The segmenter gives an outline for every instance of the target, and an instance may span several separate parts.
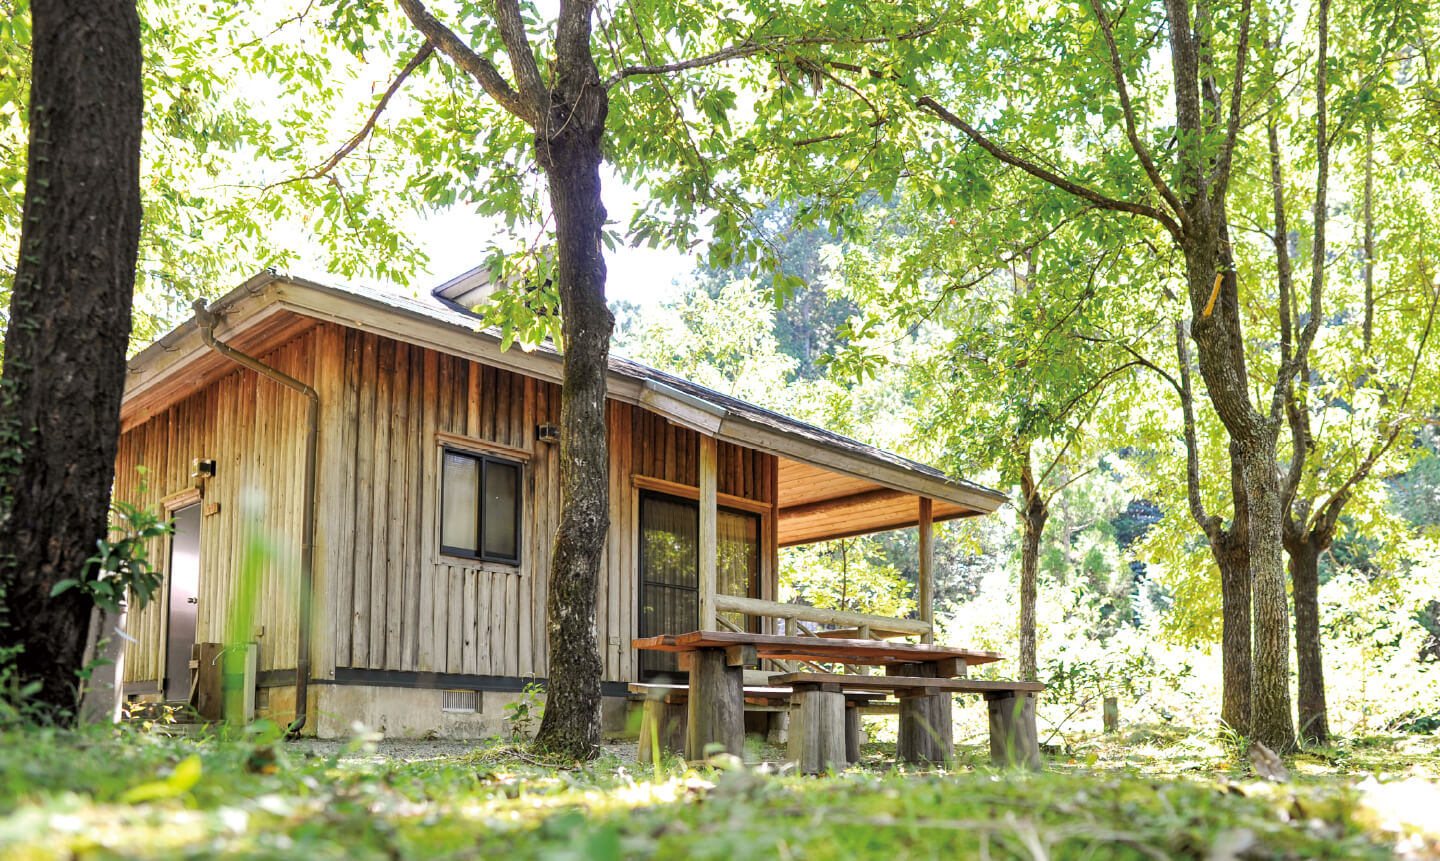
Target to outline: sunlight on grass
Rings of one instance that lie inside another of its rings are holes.
[[[551,767],[512,746],[481,744],[470,754],[406,760],[386,757],[385,745],[358,743],[323,757],[302,746],[254,740],[179,739],[132,731],[76,734],[37,732],[5,737],[0,761],[0,854],[9,859],[208,856],[336,858],[427,857],[474,854],[556,858],[686,857],[715,859],[966,857],[1205,857],[1273,856],[1382,858],[1439,851],[1440,788],[1414,771],[1432,772],[1440,758],[1435,738],[1368,739],[1293,758],[1294,784],[1258,782],[1218,739],[1167,727],[1140,727],[1113,736],[1072,736],[1040,775],[989,770],[981,746],[959,748],[955,772],[893,769],[893,747],[872,743],[864,749],[866,766],[828,777],[804,778],[757,768],[691,769],[669,759],[659,775],[610,753],[585,767]]]

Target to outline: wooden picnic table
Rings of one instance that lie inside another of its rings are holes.
[[[825,638],[714,631],[693,632],[632,640],[633,648],[682,653],[682,666],[690,672],[685,753],[687,760],[703,760],[707,747],[718,744],[731,754],[742,755],[744,736],[744,668],[765,659],[884,667],[888,676],[941,679],[967,676],[967,667],[1001,660],[996,652],[923,644],[911,644],[841,638]],[[933,762],[949,756],[950,692],[918,690],[913,685],[901,701],[901,759]],[[815,692],[829,695],[832,682]],[[834,727],[837,738],[843,727]]]
[[[689,653],[711,650],[732,651],[753,655],[745,664],[751,664],[760,659],[773,659],[867,666],[885,666],[897,664],[936,664],[941,676],[965,676],[967,667],[1002,660],[997,652],[956,648],[926,644],[913,644],[832,637],[775,635],[719,631],[696,631],[688,633],[636,639],[631,644],[636,649]]]

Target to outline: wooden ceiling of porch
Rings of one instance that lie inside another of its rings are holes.
[[[919,520],[919,496],[870,481],[781,457],[779,461],[778,480],[779,503],[778,538],[780,546],[805,544],[916,526]],[[937,522],[984,513],[936,499],[933,503],[933,520]]]

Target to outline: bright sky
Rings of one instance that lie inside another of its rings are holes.
[[[421,242],[431,260],[429,272],[418,275],[411,286],[418,292],[423,292],[478,265],[480,261],[474,249],[485,247],[476,237],[490,237],[501,226],[456,205],[447,211],[416,222],[411,231],[412,237]],[[696,268],[695,255],[664,249],[622,247],[606,254],[608,273],[606,292],[610,301],[622,300],[653,307],[675,293],[677,280],[681,282]],[[628,223],[632,212],[642,201],[642,195],[609,175],[602,179],[604,201],[611,220],[622,226]]]

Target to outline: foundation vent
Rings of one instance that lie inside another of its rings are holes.
[[[473,713],[477,712],[478,692],[471,690],[443,690],[442,695],[442,711],[453,713]]]

